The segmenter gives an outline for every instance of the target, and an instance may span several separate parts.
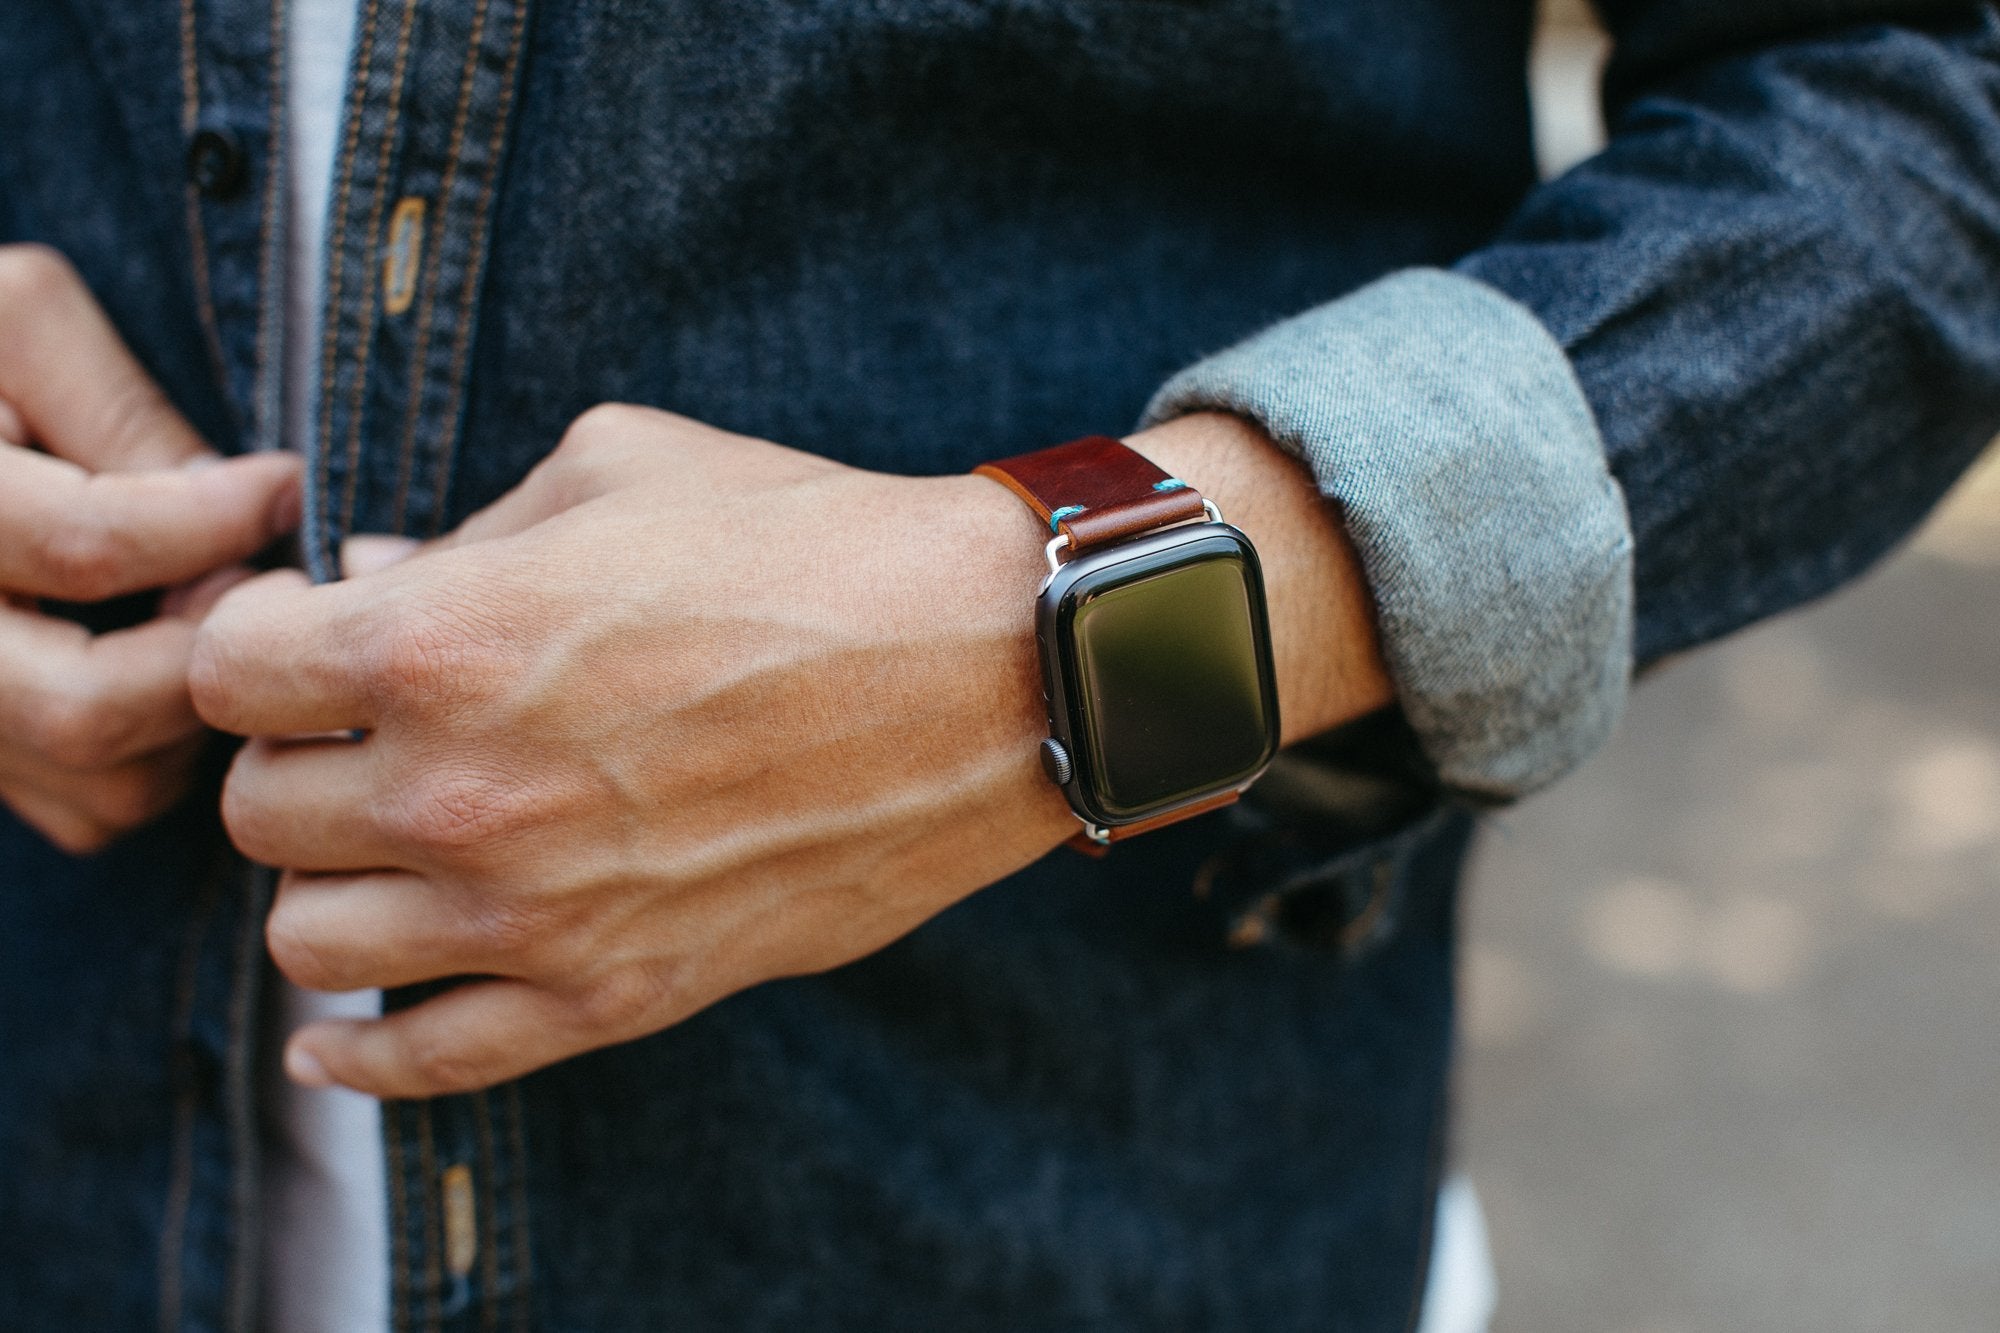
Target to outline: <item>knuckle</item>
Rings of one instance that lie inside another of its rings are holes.
[[[366,657],[371,686],[384,697],[417,707],[430,707],[450,699],[485,696],[506,671],[502,656],[477,630],[473,620],[444,608],[403,608],[390,612],[376,634]]]
[[[554,952],[553,942],[561,937],[553,914],[541,905],[512,898],[481,900],[468,915],[466,927],[481,956],[529,964],[532,972]]]
[[[629,964],[606,973],[578,992],[575,1003],[578,1019],[591,1032],[632,1032],[647,1028],[653,1016],[669,1010],[678,985],[669,969]]]
[[[69,260],[58,250],[37,242],[0,246],[0,307],[33,311],[45,308],[48,302],[72,295],[82,284]]]
[[[420,849],[454,858],[473,854],[518,832],[531,816],[531,803],[522,786],[469,769],[446,769],[410,785],[390,817],[391,827]]]
[[[86,508],[72,513],[29,537],[28,559],[46,585],[61,591],[70,601],[93,602],[108,598],[116,589],[126,561],[117,532]]]
[[[374,687],[387,696],[427,698],[441,685],[451,681],[453,663],[461,647],[456,638],[431,619],[398,614],[379,632],[372,648],[370,664]]]
[[[306,989],[326,991],[340,989],[344,979],[341,970],[296,914],[287,910],[282,900],[271,911],[265,926],[266,947],[275,965],[291,982]]]
[[[268,574],[223,596],[203,617],[190,640],[187,676],[190,697],[197,714],[211,725],[228,731],[239,714],[232,701],[238,689],[259,674],[261,660],[267,660],[271,636],[268,604],[253,590],[276,576]]]
[[[195,632],[189,660],[188,685],[190,698],[197,715],[212,726],[223,727],[228,719],[230,664],[230,641],[216,617],[222,613],[220,606]]]
[[[647,414],[649,409],[630,404],[606,401],[591,407],[575,418],[566,431],[558,447],[558,453],[588,452],[595,447],[626,438]]]
[[[609,470],[662,415],[654,409],[626,403],[606,402],[589,408],[570,424],[549,461],[558,479],[571,478],[587,481]]]

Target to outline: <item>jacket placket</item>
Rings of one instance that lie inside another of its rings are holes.
[[[444,528],[483,273],[526,32],[525,0],[362,0],[330,199],[315,406],[307,438],[290,442],[307,456],[303,558],[316,580],[334,577],[340,541],[350,532],[434,533]],[[220,870],[186,935],[174,1000],[177,1104],[160,1262],[160,1327],[253,1329],[258,1309],[260,1092],[270,1071],[259,1038],[272,977],[261,934],[272,876],[237,863]],[[248,449],[283,446],[285,355],[285,0],[181,0],[181,132],[192,162],[185,214],[190,274],[210,359]],[[383,1108],[390,1204],[392,1314],[397,1329],[526,1328],[530,1316],[524,1133],[518,1094],[503,1090]]]
[[[306,560],[317,580],[336,576],[340,541],[357,532],[433,535],[445,528],[481,287],[526,37],[525,0],[362,0],[330,198],[316,412],[308,442]],[[527,1328],[530,1318],[530,1263],[521,1100],[511,1088],[464,1096],[384,1104],[383,1128],[389,1195],[391,1307],[394,1328],[435,1330]],[[420,997],[393,992],[385,1002],[392,1011]]]

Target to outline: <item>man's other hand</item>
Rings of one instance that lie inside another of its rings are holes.
[[[298,460],[269,455],[220,462],[144,373],[66,260],[44,247],[0,246],[0,801],[65,851],[88,853],[171,807],[186,789],[205,731],[187,696],[186,674],[197,621],[244,571],[230,569],[297,524]],[[157,619],[100,636],[37,610],[39,598],[85,604],[152,589],[170,589]]]

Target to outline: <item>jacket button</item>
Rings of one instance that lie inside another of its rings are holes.
[[[223,130],[205,129],[198,132],[190,142],[187,159],[188,178],[204,196],[219,200],[228,198],[239,191],[244,181],[247,165],[246,155],[234,136]]]

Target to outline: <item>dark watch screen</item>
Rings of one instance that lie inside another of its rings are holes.
[[[1094,801],[1112,819],[1126,818],[1247,780],[1267,762],[1275,746],[1275,696],[1270,677],[1261,592],[1251,560],[1232,542],[1203,542],[1205,548],[1107,569],[1072,589],[1066,602],[1072,707]]]

